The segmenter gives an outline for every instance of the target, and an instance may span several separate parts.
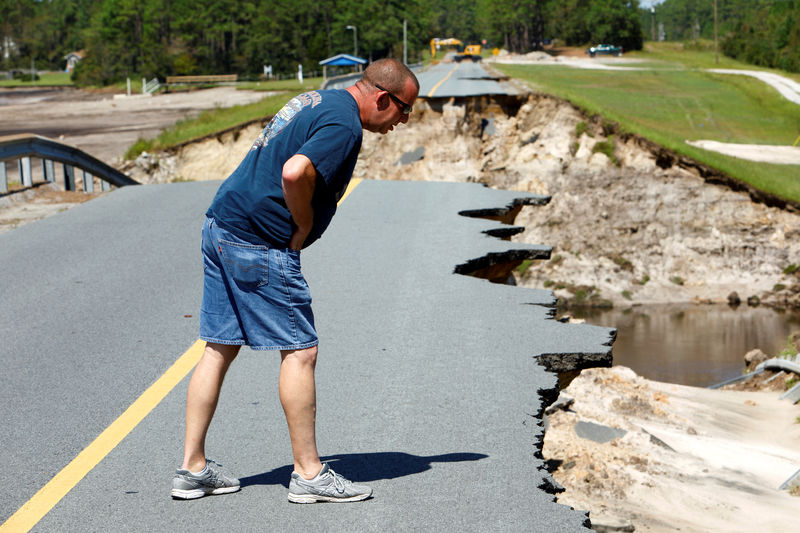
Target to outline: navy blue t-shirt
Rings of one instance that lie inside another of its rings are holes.
[[[311,160],[318,174],[312,201],[314,216],[313,227],[304,244],[304,248],[318,239],[328,226],[336,210],[336,206],[351,178],[362,142],[362,127],[356,100],[345,90],[321,90],[301,94],[290,100],[273,118],[257,139],[239,166],[220,187],[207,213],[223,228],[250,242],[264,242],[275,247],[286,248],[296,227],[284,198],[282,187],[282,171],[284,163],[295,154],[303,154]]]

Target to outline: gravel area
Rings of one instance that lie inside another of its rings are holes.
[[[140,137],[149,138],[156,136],[161,130],[183,119],[194,116],[207,109],[252,103],[265,97],[270,93],[238,90],[234,87],[218,87],[211,89],[148,96],[100,93],[71,89],[0,89],[0,136],[25,133],[31,133],[55,139],[76,147],[112,165],[118,164],[127,149]]]

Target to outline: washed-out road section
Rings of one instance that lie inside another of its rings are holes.
[[[286,501],[292,457],[277,393],[278,353],[243,350],[229,372],[208,442],[207,453],[243,480],[242,492],[187,502],[169,498],[170,479],[182,456],[186,378],[35,526],[33,531],[180,531],[224,525],[234,530],[473,531],[581,531],[587,515],[554,502],[540,457],[543,406],[557,395],[557,377],[543,368],[536,356],[563,353],[609,365],[614,330],[587,325],[563,324],[551,319],[552,292],[496,284],[454,273],[455,266],[488,254],[533,248],[484,234],[501,223],[458,215],[460,211],[506,206],[526,193],[491,190],[476,184],[363,181],[344,202],[325,238],[302,253],[303,267],[312,289],[321,344],[318,368],[318,434],[321,453],[340,472],[374,487],[374,498],[358,504],[299,506]],[[6,451],[6,482],[0,490],[0,523],[6,520],[108,426],[196,340],[202,276],[199,237],[204,213],[220,182],[198,182],[123,188],[59,214],[0,235],[1,294],[0,333],[4,371],[0,380],[1,447]]]
[[[241,91],[233,87],[220,87],[206,90],[161,94],[151,96],[135,95],[130,96],[94,93],[71,88],[26,88],[0,89],[0,136],[25,133],[33,133],[72,145],[113,166],[120,161],[128,148],[139,138],[154,138],[164,129],[183,119],[195,116],[204,110],[251,103],[269,96],[267,92]]]

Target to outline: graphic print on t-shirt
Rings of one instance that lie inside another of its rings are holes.
[[[281,132],[304,107],[311,105],[312,108],[321,103],[322,99],[321,95],[315,90],[310,92],[301,94],[291,99],[273,118],[260,134],[251,148],[252,151],[262,147],[266,147],[269,141]]]

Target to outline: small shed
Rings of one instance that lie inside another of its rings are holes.
[[[77,63],[83,59],[85,54],[83,50],[71,52],[63,57],[66,61],[66,71],[72,73]]]
[[[320,61],[319,64],[323,66],[323,80],[327,79],[327,67],[337,67],[358,66],[358,71],[361,71],[363,66],[367,64],[368,60],[344,53]]]

